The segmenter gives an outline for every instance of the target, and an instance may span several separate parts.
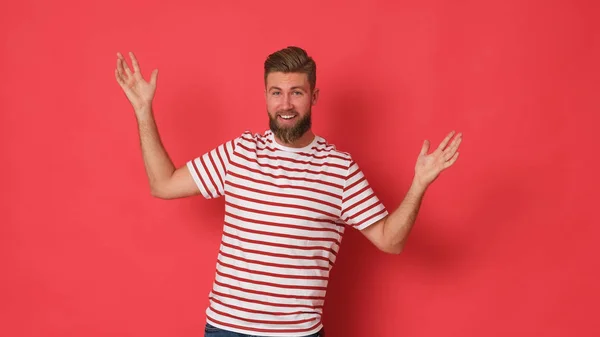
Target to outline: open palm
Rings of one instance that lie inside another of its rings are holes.
[[[417,160],[415,168],[415,178],[417,182],[423,186],[427,186],[433,182],[439,175],[442,171],[453,165],[456,161],[459,154],[458,149],[462,139],[462,135],[460,132],[449,145],[451,138],[455,135],[455,131],[451,131],[446,137],[435,150],[435,151],[428,155],[430,144],[428,140],[425,140],[422,148]]]
[[[140,111],[151,106],[155,94],[158,72],[157,68],[152,72],[149,83],[142,76],[139,64],[133,53],[131,51],[129,55],[131,59],[134,72],[132,73],[124,58],[121,53],[117,53],[117,67],[115,70],[115,76],[117,81],[132,105],[135,111]]]

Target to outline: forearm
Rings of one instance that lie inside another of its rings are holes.
[[[427,187],[413,181],[404,199],[395,211],[390,214],[386,219],[383,228],[383,235],[391,251],[398,253],[402,250],[405,242],[415,222]]]
[[[136,112],[136,115],[139,129],[139,133],[142,155],[152,194],[158,196],[161,190],[160,186],[170,179],[173,174],[175,167],[164,147],[160,138],[151,107],[143,111]]]

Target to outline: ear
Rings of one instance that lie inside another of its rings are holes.
[[[311,99],[312,105],[316,105],[317,101],[318,101],[319,93],[319,89],[317,88],[315,88],[312,93],[312,97]]]

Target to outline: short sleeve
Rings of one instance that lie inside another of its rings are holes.
[[[237,139],[234,139],[222,144],[208,152],[187,162],[187,166],[198,188],[203,196],[207,199],[217,198],[224,195],[225,185],[225,180],[236,144]]]
[[[354,228],[361,230],[380,220],[389,214],[384,206],[375,194],[373,190],[370,186],[366,178],[356,162],[351,161],[346,175],[342,199],[341,219]]]

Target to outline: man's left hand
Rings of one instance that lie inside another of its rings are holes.
[[[435,150],[435,151],[428,155],[430,144],[429,140],[425,140],[423,146],[416,162],[414,182],[421,187],[426,188],[438,177],[440,173],[454,164],[459,156],[458,148],[462,140],[462,133],[458,133],[452,142],[450,144],[450,141],[455,134],[455,131],[451,131],[446,137]]]

